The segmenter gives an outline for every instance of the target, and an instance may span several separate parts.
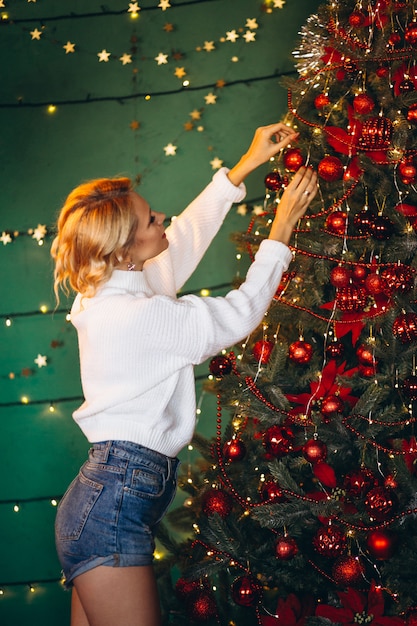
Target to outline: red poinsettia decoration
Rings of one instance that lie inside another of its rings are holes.
[[[350,587],[347,592],[337,592],[342,607],[336,607],[329,605],[319,604],[316,609],[316,616],[324,617],[335,623],[355,626],[359,623],[365,623],[369,626],[405,626],[405,621],[398,617],[384,616],[384,598],[382,589],[372,581],[368,596]]]
[[[289,594],[286,599],[279,598],[275,614],[275,616],[261,616],[261,622],[262,626],[304,626],[307,617],[314,614],[315,602],[311,597],[304,598],[300,600],[295,594]]]

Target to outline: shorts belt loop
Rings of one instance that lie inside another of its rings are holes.
[[[111,447],[113,442],[111,441],[107,441],[104,448],[102,452],[102,460],[103,462],[107,462],[109,454],[110,454]]]

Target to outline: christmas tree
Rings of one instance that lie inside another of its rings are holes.
[[[292,240],[293,260],[261,325],[244,344],[216,357],[210,362],[211,383],[207,384],[218,397],[217,436],[214,441],[195,441],[207,463],[205,472],[180,486],[189,492],[188,506],[171,513],[171,523],[195,531],[183,545],[164,537],[182,571],[176,584],[177,608],[170,613],[187,611],[189,623],[283,626],[336,624],[417,625],[417,446],[415,432],[417,389],[417,305],[415,289],[417,238],[417,0],[330,0],[304,25],[295,55],[298,77],[288,84],[288,123],[300,133],[298,143],[277,156],[265,178],[266,194],[264,211],[254,217],[246,232],[235,236],[238,249],[252,258],[268,227],[286,183],[304,162],[318,170],[320,189]]]

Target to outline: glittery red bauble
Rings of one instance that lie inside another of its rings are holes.
[[[283,560],[291,560],[297,554],[298,550],[298,546],[294,538],[286,536],[282,536],[277,538],[275,545],[275,555],[278,559]]]
[[[357,285],[352,285],[338,290],[336,297],[336,305],[340,310],[354,312],[363,311],[367,299],[365,290],[361,287]]]
[[[286,169],[291,172],[296,172],[304,163],[304,158],[299,148],[292,148],[286,150],[283,157],[283,162]]]
[[[413,20],[406,28],[404,34],[405,41],[412,46],[413,46],[417,45],[417,22]]]
[[[223,447],[223,459],[230,462],[239,461],[243,459],[246,453],[246,447],[244,443],[239,439],[234,437],[226,442]]]
[[[344,353],[344,346],[342,342],[337,340],[330,342],[326,348],[326,354],[328,358],[335,359],[341,357]]]
[[[202,510],[205,515],[209,516],[215,514],[217,514],[224,518],[228,516],[232,509],[232,500],[229,494],[221,489],[211,488],[204,493],[202,497]]]
[[[356,355],[358,359],[359,363],[363,364],[364,365],[369,365],[374,364],[375,360],[373,350],[366,345],[361,345],[357,348],[356,353]]]
[[[417,339],[417,315],[411,311],[407,313],[401,313],[394,321],[392,329],[395,337],[405,344],[409,343]]]
[[[322,93],[317,96],[314,101],[314,104],[317,109],[321,109],[325,107],[330,104],[330,100],[327,94]]]
[[[253,349],[253,354],[256,360],[263,364],[269,363],[268,362],[275,344],[273,342],[265,340],[259,340],[254,344]]]
[[[365,508],[369,515],[371,520],[381,521],[385,521],[391,517],[395,511],[398,505],[398,501],[395,493],[391,490],[381,486],[377,486],[370,490],[366,495],[364,502]]]
[[[224,376],[229,374],[232,370],[232,362],[228,357],[224,356],[216,356],[210,361],[209,368],[210,372],[217,378],[220,378]]]
[[[311,359],[313,354],[313,350],[312,345],[302,340],[299,340],[292,343],[289,347],[289,358],[294,362],[298,364],[304,364],[308,363]]]
[[[415,88],[414,83],[411,79],[407,78],[403,78],[405,79],[399,83],[398,88],[401,93],[408,93],[414,91]]]
[[[344,404],[342,399],[338,395],[332,394],[324,398],[321,403],[320,410],[321,414],[326,418],[329,418],[335,414],[343,412],[344,408]]]
[[[417,122],[417,104],[413,104],[409,106],[407,113],[407,119],[408,121],[413,123]]]
[[[328,182],[333,182],[341,179],[344,171],[342,162],[337,157],[333,156],[326,156],[319,162],[317,170],[320,177],[324,180]]]
[[[195,580],[190,581],[184,578],[179,578],[175,585],[175,589],[177,596],[181,599],[188,599],[191,594],[200,589],[202,586],[200,582]]]
[[[395,227],[392,221],[387,217],[379,215],[374,218],[373,222],[370,227],[370,233],[373,238],[380,241],[389,239],[394,232]]]
[[[392,32],[388,40],[388,45],[393,49],[399,48],[401,45],[402,39],[399,33],[395,32]]]
[[[265,176],[264,183],[267,189],[273,191],[277,191],[281,189],[283,185],[283,181],[281,176],[279,172],[277,171],[273,171],[271,172],[270,172]]]
[[[417,168],[415,164],[412,160],[404,160],[399,163],[398,168],[398,173],[401,180],[404,184],[411,185],[417,181]]]
[[[375,365],[359,365],[359,373],[364,377],[371,377],[375,375]]]
[[[368,292],[372,295],[377,295],[383,293],[387,290],[387,285],[383,278],[380,274],[375,272],[368,275],[365,280],[365,286]]]
[[[326,229],[332,233],[339,235],[343,235],[345,234],[347,219],[348,217],[346,212],[340,211],[335,211],[330,213],[327,218],[325,224]]]
[[[359,28],[365,23],[366,17],[361,11],[356,10],[354,11],[353,11],[349,17],[349,24],[354,28]]]
[[[274,425],[268,428],[263,435],[263,444],[268,454],[275,457],[280,457],[286,454],[292,450],[294,438],[294,434],[292,430],[285,426]]]
[[[367,236],[371,233],[371,227],[376,216],[373,212],[366,209],[363,209],[356,214],[353,219],[354,226],[355,226],[359,233],[359,234]]]
[[[362,128],[361,136],[359,139],[359,145],[364,149],[379,150],[383,150],[389,147],[392,131],[392,122],[387,118],[378,116],[365,121]]]
[[[352,278],[354,282],[360,284],[364,283],[365,280],[368,274],[368,269],[363,265],[358,264],[356,265],[355,265],[352,271]]]
[[[370,113],[375,107],[375,103],[371,97],[365,93],[361,93],[354,97],[353,102],[353,107],[356,113],[362,115],[366,115]]]
[[[279,486],[274,480],[270,479],[263,483],[260,489],[260,493],[262,501],[272,501],[276,503],[288,501]]]
[[[335,562],[332,569],[332,574],[335,581],[338,585],[345,587],[353,587],[364,581],[365,566],[359,557],[355,557],[351,555],[341,555]]]
[[[414,401],[417,400],[417,375],[411,375],[402,381],[401,387],[404,392],[408,398]]]
[[[367,547],[369,552],[372,557],[378,560],[386,560],[392,557],[395,551],[396,545],[396,536],[392,531],[383,529],[376,529],[369,532],[366,541]]]
[[[232,598],[237,605],[245,607],[254,607],[262,600],[262,588],[255,578],[249,575],[245,575],[234,580],[231,587],[231,594]]]
[[[397,265],[391,265],[385,268],[381,271],[381,275],[388,288],[397,291],[407,292],[414,286],[415,272],[408,266],[395,264]]]
[[[188,613],[193,620],[202,622],[210,620],[217,616],[217,607],[212,592],[204,589],[196,592],[189,599],[186,604]]]
[[[381,66],[376,69],[376,75],[380,78],[384,78],[388,76],[389,72],[389,71],[388,67],[384,66]]]
[[[305,443],[302,449],[303,455],[305,459],[309,462],[313,464],[322,461],[326,458],[327,454],[327,447],[325,443],[321,440],[312,438]]]
[[[362,498],[371,488],[375,487],[378,483],[376,476],[369,468],[363,467],[357,470],[353,470],[346,475],[344,481],[343,486],[349,496],[355,498]]]
[[[337,266],[331,270],[330,277],[330,281],[333,286],[337,288],[345,287],[349,285],[352,274],[351,270],[345,267],[341,266]]]
[[[329,558],[336,558],[345,552],[347,548],[347,540],[344,531],[338,526],[331,523],[330,525],[319,528],[312,540],[313,548],[320,554]]]

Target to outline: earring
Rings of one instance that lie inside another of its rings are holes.
[[[127,270],[129,271],[133,271],[135,269],[136,265],[132,261],[128,261],[127,264]]]

